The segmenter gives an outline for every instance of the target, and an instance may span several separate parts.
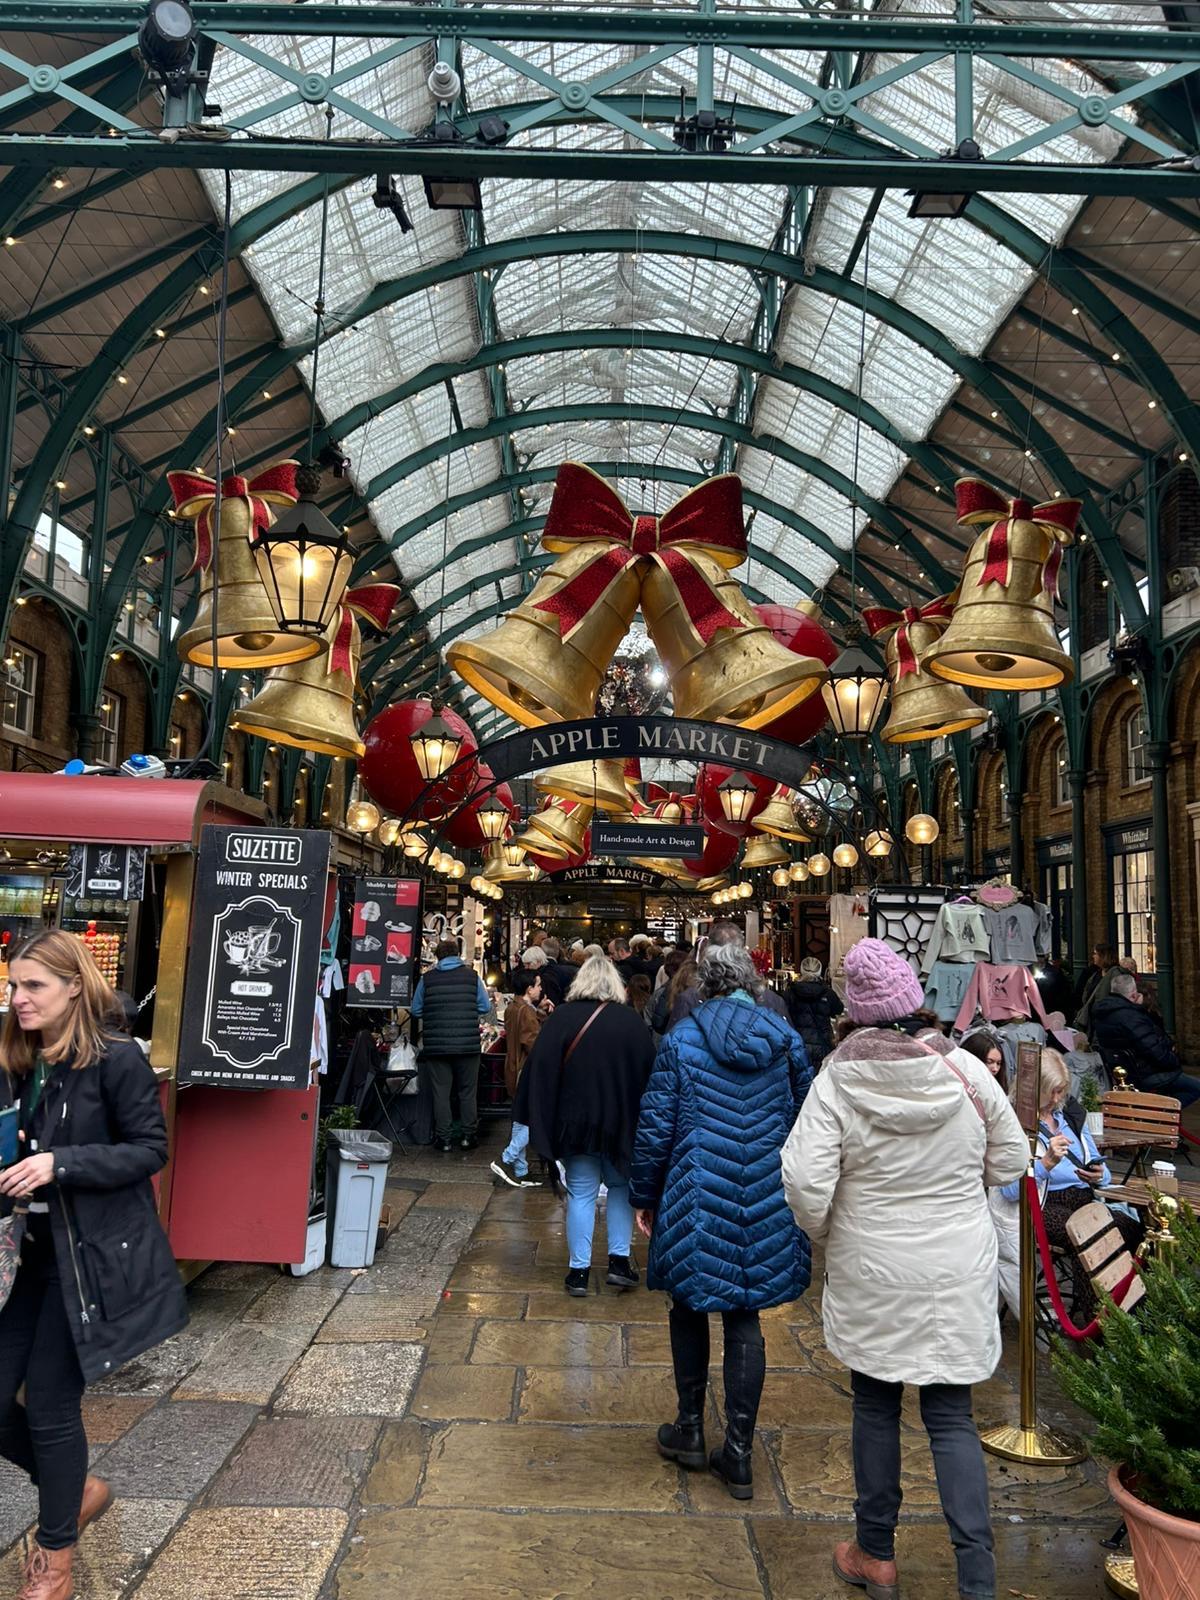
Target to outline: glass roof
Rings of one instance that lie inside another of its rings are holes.
[[[665,511],[687,482],[661,480],[663,470],[693,480],[731,461],[749,489],[787,510],[799,525],[756,513],[750,543],[812,584],[824,584],[839,559],[802,530],[810,524],[833,550],[844,550],[867,518],[828,474],[856,475],[859,493],[884,499],[907,464],[906,451],[856,416],[858,393],[898,430],[898,436],[921,441],[945,409],[960,381],[952,363],[884,319],[862,315],[864,283],[968,356],[979,355],[1027,288],[1034,271],[1002,238],[1003,227],[908,217],[908,198],[896,191],[818,190],[807,197],[802,260],[843,282],[843,296],[822,292],[800,269],[783,278],[777,321],[763,308],[762,272],[654,248],[659,234],[734,241],[764,252],[783,247],[791,203],[787,190],[720,184],[485,180],[481,236],[491,242],[582,232],[601,236],[587,255],[536,253],[493,270],[483,286],[468,274],[403,293],[405,275],[453,262],[468,248],[459,214],[427,208],[419,179],[396,179],[415,228],[407,233],[370,202],[370,183],[331,187],[326,295],[331,333],[322,348],[314,380],[322,416],[332,425],[364,402],[413,384],[415,392],[342,434],[353,476],[384,539],[421,518],[429,522],[394,550],[399,574],[441,635],[496,598],[496,577],[519,564],[513,519],[544,514],[552,484],[529,484],[523,503],[503,480],[515,470],[549,471],[566,459],[634,464],[618,489],[638,509]],[[602,43],[517,44],[495,54],[472,42],[460,54],[466,104],[472,112],[516,109],[544,101],[554,79],[587,82],[657,109],[646,115],[652,139],[670,138],[662,117],[681,89],[695,93],[695,47],[654,61],[638,47]],[[290,219],[247,252],[247,263],[287,343],[305,343],[313,334],[321,206]],[[955,145],[953,63],[949,58],[903,75],[866,98],[864,131],[883,120],[913,155]],[[975,60],[976,136],[985,152],[998,152],[1062,118],[1068,107],[1046,90],[981,57]],[[714,52],[714,92],[742,108],[784,113],[807,110],[812,99],[768,71],[777,64],[802,82],[820,83],[826,62],[820,53]],[[228,111],[264,110],[258,132],[324,137],[322,107],[270,110],[280,88],[264,66],[218,51],[212,94]],[[381,62],[352,85],[352,99],[415,130],[427,124],[432,110],[425,82],[433,57],[423,48]],[[435,362],[468,362],[484,343],[489,298],[498,340],[628,329],[628,339],[613,347],[551,350],[508,360],[490,383],[485,371],[421,386],[420,377]],[[845,407],[781,379],[751,377],[746,437],[728,442],[718,427],[700,424],[734,415],[740,371],[715,348],[750,343],[786,364],[842,387]],[[607,122],[536,121],[509,142],[561,150],[632,147],[629,129]],[[1081,202],[1074,196],[995,196],[993,215],[1008,214],[1044,242],[1062,239]],[[1029,153],[1032,160],[1107,163],[1120,155],[1119,130],[1080,126]],[[1040,15],[1161,26],[1161,12],[1148,5],[1039,4]],[[330,41],[273,38],[250,41],[265,53],[310,73],[330,70]],[[235,212],[244,213],[298,181],[293,174],[235,172]],[[1077,94],[1089,81],[1080,63],[1042,60],[1037,70]],[[754,584],[793,600],[804,587],[753,561]],[[655,336],[684,335],[712,345],[713,354],[655,349]],[[366,39],[337,42],[336,68],[362,60],[379,45]],[[490,493],[446,520],[438,508],[475,487]],[[496,436],[444,450],[459,430],[484,429],[500,418]],[[947,15],[946,0],[906,0],[905,15]],[[782,458],[774,440],[823,464],[817,472]],[[333,136],[360,135],[364,124],[341,110]],[[532,580],[527,572],[498,577],[505,599]],[[1025,0],[1000,0],[994,11],[1029,17]],[[754,8],[768,0],[718,0],[718,9]],[[874,73],[900,58],[873,56],[861,65]],[[387,304],[356,316],[371,290]],[[219,208],[223,178],[205,175]],[[448,606],[441,595],[478,587]]]

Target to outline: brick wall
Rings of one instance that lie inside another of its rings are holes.
[[[72,718],[77,690],[77,658],[73,636],[60,611],[50,602],[32,596],[14,608],[6,655],[16,648],[36,651],[38,659],[38,685],[33,726],[28,736],[0,726],[0,767],[9,770],[31,764],[42,767],[62,764],[76,754],[76,736]]]

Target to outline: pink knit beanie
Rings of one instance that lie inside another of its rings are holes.
[[[854,944],[844,957],[845,1001],[848,1015],[852,1021],[862,1024],[890,1022],[907,1017],[924,1005],[924,994],[921,984],[909,963],[884,942],[874,938],[864,938]]]

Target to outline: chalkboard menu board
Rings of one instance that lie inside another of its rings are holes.
[[[346,1005],[385,1007],[410,1005],[414,991],[421,946],[421,881],[417,879],[388,879],[375,877],[356,880],[346,998]]]
[[[247,1089],[306,1088],[310,1077],[315,1002],[323,927],[330,838],[325,831],[207,826],[202,831],[197,869],[191,942],[188,952],[178,1084],[206,1084]],[[163,951],[162,959],[181,959],[184,953]]]

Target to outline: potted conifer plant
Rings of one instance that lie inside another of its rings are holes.
[[[1200,1593],[1200,1223],[1185,1204],[1171,1220],[1176,1243],[1169,1257],[1150,1260],[1142,1270],[1146,1297],[1129,1313],[1110,1303],[1102,1315],[1102,1341],[1085,1353],[1059,1348],[1054,1367],[1068,1396],[1096,1420],[1095,1448],[1116,1463],[1109,1472],[1109,1488],[1127,1525],[1141,1600],[1195,1600]]]
[[[1085,1112],[1087,1129],[1097,1141],[1103,1133],[1103,1116],[1102,1101],[1098,1085],[1094,1077],[1089,1073],[1082,1077],[1079,1090],[1079,1100]]]

